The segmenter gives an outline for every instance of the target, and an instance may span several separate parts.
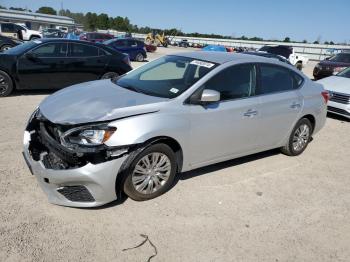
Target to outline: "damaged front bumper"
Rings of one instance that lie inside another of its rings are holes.
[[[28,166],[32,173],[37,179],[40,186],[47,195],[50,203],[67,206],[78,207],[91,207],[100,206],[113,201],[117,199],[116,186],[116,182],[117,176],[122,166],[128,155],[126,150],[116,150],[113,152],[122,152],[118,155],[114,154],[113,158],[111,152],[101,149],[101,152],[92,152],[82,153],[70,152],[61,147],[61,146],[39,123],[31,126],[30,122],[24,134],[24,148],[23,155]]]

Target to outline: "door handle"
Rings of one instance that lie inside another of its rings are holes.
[[[257,115],[258,113],[258,111],[256,110],[250,109],[243,114],[245,117],[252,117]]]
[[[295,102],[289,106],[291,107],[289,108],[296,109],[297,109],[301,107],[301,104],[296,102]]]

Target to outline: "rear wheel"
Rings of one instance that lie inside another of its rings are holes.
[[[291,156],[296,156],[301,154],[306,148],[311,138],[313,128],[311,123],[308,119],[304,118],[302,118],[302,119],[298,121],[293,130],[289,138],[288,144],[281,148],[281,151],[285,154]]]
[[[10,95],[13,90],[13,83],[11,78],[6,72],[2,71],[0,71],[0,97],[4,97]]]
[[[299,62],[296,64],[296,68],[301,71],[303,67],[302,63],[300,62]]]
[[[144,61],[144,57],[142,53],[138,53],[135,58],[135,59],[137,62],[141,62]]]
[[[138,201],[148,200],[159,196],[167,191],[172,185],[176,172],[176,158],[174,153],[170,147],[165,144],[154,144],[139,153],[134,159],[126,171],[127,175],[123,185],[124,192],[131,198]]]
[[[0,50],[3,51],[9,50],[9,49],[13,47],[10,45],[6,45],[6,44],[2,46]]]
[[[105,73],[104,75],[102,75],[101,79],[110,79],[114,80],[119,77],[119,74],[115,72],[109,72]]]
[[[38,36],[32,36],[31,35],[30,40],[40,39],[40,37]]]

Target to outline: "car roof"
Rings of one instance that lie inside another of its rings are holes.
[[[203,60],[216,63],[218,64],[222,64],[233,61],[248,62],[263,62],[281,64],[285,65],[285,63],[278,61],[280,60],[268,58],[261,56],[256,56],[248,54],[235,53],[227,52],[205,51],[194,51],[192,52],[184,52],[172,54],[173,55],[181,56],[200,60]]]

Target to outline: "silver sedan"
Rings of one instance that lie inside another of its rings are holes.
[[[115,200],[123,193],[135,200],[148,200],[159,196],[170,188],[176,176],[182,172],[227,160],[279,147],[283,153],[292,156],[300,155],[306,148],[312,136],[324,126],[326,118],[328,94],[320,84],[313,82],[292,66],[274,59],[245,54],[234,54],[214,52],[189,52],[162,57],[126,74],[118,79],[88,82],[66,88],[46,98],[29,119],[24,135],[24,157],[30,169],[47,195],[51,203],[62,205],[81,207],[99,206]]]

